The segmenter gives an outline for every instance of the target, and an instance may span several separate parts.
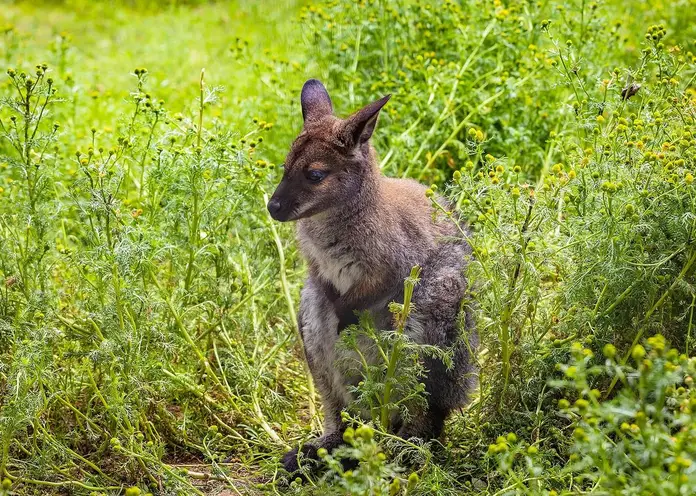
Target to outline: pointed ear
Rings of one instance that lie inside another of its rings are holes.
[[[346,120],[344,132],[345,140],[348,145],[359,146],[368,141],[372,135],[375,128],[379,113],[382,108],[390,99],[391,95],[386,95],[380,99],[362,108]]]
[[[322,83],[316,79],[309,79],[303,86],[301,94],[301,103],[303,118],[305,122],[317,119],[333,113],[332,104],[328,92]]]

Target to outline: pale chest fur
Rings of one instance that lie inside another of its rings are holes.
[[[333,285],[340,294],[344,294],[364,277],[365,273],[364,266],[350,247],[345,241],[338,242],[319,236],[311,236],[306,234],[299,236],[300,248],[305,258],[317,269],[319,277]]]

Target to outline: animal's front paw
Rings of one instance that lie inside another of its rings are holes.
[[[326,449],[328,453],[332,453],[332,451],[343,443],[343,430],[339,430],[312,440],[304,444],[300,449],[295,448],[290,451],[283,457],[281,462],[285,470],[293,477],[302,476],[302,471],[313,470],[317,468],[319,464],[319,457],[317,453],[320,448]]]
[[[316,448],[308,444],[304,444],[301,449],[295,448],[284,455],[281,462],[284,469],[292,476],[300,476],[302,468],[313,468],[318,458]]]
[[[299,455],[299,451],[298,448],[294,448],[285,454],[282,459],[281,463],[283,467],[289,474],[293,474],[299,471],[299,463],[298,459]]]
[[[309,441],[299,449],[296,448],[286,453],[281,462],[285,471],[289,473],[292,478],[299,478],[306,480],[305,475],[317,470],[320,466],[318,451],[323,448],[329,453],[333,454],[333,450],[343,444],[343,431],[342,429]],[[358,461],[351,458],[341,458],[340,461],[344,470],[351,470],[358,466]]]

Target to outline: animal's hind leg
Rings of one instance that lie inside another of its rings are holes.
[[[397,435],[403,439],[418,438],[425,440],[435,439],[439,438],[443,430],[445,421],[449,412],[440,409],[434,405],[428,405],[428,410],[417,414],[413,417],[398,430]]]
[[[414,437],[426,440],[439,438],[443,430],[445,421],[451,410],[458,406],[466,392],[461,391],[461,385],[457,383],[453,374],[456,370],[448,370],[442,360],[435,358],[425,358],[424,363],[427,373],[424,380],[427,397],[427,406],[422,410],[411,412],[413,416],[398,429],[398,435],[405,439]]]
[[[477,345],[475,333],[471,333],[468,343],[459,327],[459,315],[462,301],[468,287],[461,266],[464,254],[450,245],[451,249],[436,259],[432,265],[424,267],[420,284],[416,287],[413,298],[415,311],[410,318],[407,330],[411,338],[418,343],[436,346],[452,353],[452,366],[448,369],[442,360],[436,357],[427,357],[423,359],[426,372],[424,379],[427,395],[427,409],[417,413],[399,429],[398,434],[402,437],[418,437],[426,440],[439,437],[442,431],[445,419],[451,411],[464,405],[468,398],[468,394],[474,385],[475,372],[471,352]],[[466,315],[466,327],[472,328],[470,316]]]

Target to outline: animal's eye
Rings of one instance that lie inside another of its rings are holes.
[[[318,170],[310,170],[306,172],[306,177],[310,182],[317,183],[324,179],[326,176],[326,172],[325,172]]]

